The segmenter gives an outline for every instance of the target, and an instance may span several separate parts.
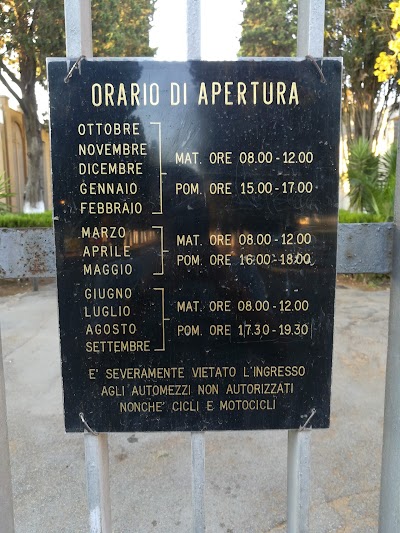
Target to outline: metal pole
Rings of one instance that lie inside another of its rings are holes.
[[[204,503],[205,481],[205,436],[204,432],[191,432],[191,439],[192,461],[192,498],[193,520],[193,533],[205,533],[205,510]],[[186,0],[187,12],[187,60],[197,60],[201,59],[201,0]]]
[[[287,475],[288,493],[288,510],[287,533],[308,533],[309,529],[310,484],[310,477],[311,469],[310,465],[311,431],[306,429],[302,431],[298,430],[290,430],[288,436],[288,471]]]
[[[325,0],[299,0],[298,7],[298,20],[297,43],[297,56],[301,57],[308,55],[315,57],[323,57],[324,34]]]
[[[106,433],[95,435],[85,431],[84,437],[85,445],[85,459],[87,479],[87,487],[89,510],[89,515],[90,533],[111,533],[111,509],[109,485],[109,462],[108,441]]]
[[[288,533],[307,533],[309,529],[310,483],[311,466],[310,466],[311,430],[289,430],[288,439],[287,481],[288,485],[287,506],[287,529]],[[323,57],[325,0],[299,0],[298,11],[297,56],[303,56],[310,55],[316,57]]]
[[[66,39],[66,57],[71,58],[77,58],[84,54],[87,57],[93,57],[92,38],[91,0],[65,0],[64,4]]]
[[[5,388],[4,373],[2,352],[1,337],[0,338],[0,518],[0,530],[9,533],[14,533],[13,505],[12,490],[11,473],[9,451],[9,446],[7,424],[7,414]]]
[[[203,533],[206,529],[204,506],[205,463],[205,437],[203,432],[194,432],[191,434],[192,446],[192,497],[193,519],[193,533]],[[197,59],[201,59],[201,0],[186,0],[186,22],[187,44],[187,60]]]
[[[391,533],[400,530],[400,135],[398,141],[397,169],[396,180],[394,215],[393,242],[393,253],[389,318],[389,332],[386,377],[382,462],[379,531],[381,533]]]
[[[204,433],[200,432],[191,432],[192,456],[192,496],[193,518],[193,533],[205,533],[205,508],[204,504],[205,482],[205,438]]]
[[[192,60],[201,59],[201,0],[187,0],[186,4],[187,6],[187,59]]]
[[[111,508],[109,484],[109,464],[108,437],[107,433],[97,434],[85,431],[84,437],[85,447],[85,459],[87,479],[87,488],[89,512],[90,533],[111,533]],[[77,58],[83,55],[87,57],[93,57],[92,40],[91,0],[64,0],[65,14],[66,46],[66,56],[70,58]]]

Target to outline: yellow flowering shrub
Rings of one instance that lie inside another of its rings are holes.
[[[391,23],[391,27],[395,32],[393,40],[389,41],[388,47],[391,53],[381,52],[376,60],[374,73],[378,78],[378,82],[384,82],[397,75],[400,61],[400,1],[390,2],[389,7],[394,13]],[[397,81],[400,85],[400,80]]]

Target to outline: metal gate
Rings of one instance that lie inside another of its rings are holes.
[[[399,452],[400,434],[399,414],[400,408],[400,330],[398,326],[400,319],[400,181],[398,178],[396,190],[395,223],[375,224],[354,224],[338,225],[338,273],[392,273],[386,389],[380,519],[380,533],[390,533],[400,530],[400,456]],[[4,278],[41,278],[55,276],[55,262],[53,244],[53,233],[51,229],[30,229],[23,231],[2,229],[0,233],[0,276]],[[288,480],[287,507],[287,531],[291,533],[307,532],[309,528],[310,482],[310,445],[312,432],[307,420],[303,427],[288,432],[287,476]],[[87,426],[84,434],[90,531],[108,533],[112,531],[109,487],[108,434],[97,434]],[[297,56],[323,57],[325,0],[299,0]],[[66,42],[66,57],[75,59],[81,56],[92,57],[90,0],[65,0]],[[0,505],[1,531],[13,533],[13,512],[3,368],[3,362],[0,356]],[[192,450],[192,483],[193,529],[196,533],[205,532],[204,492],[205,488],[205,432],[196,432],[191,434]],[[187,0],[187,14],[188,59],[201,59],[201,0]]]

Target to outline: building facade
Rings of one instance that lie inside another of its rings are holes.
[[[28,176],[27,149],[26,136],[22,112],[9,107],[8,97],[4,96],[0,96],[0,175],[9,180],[9,192],[13,193],[13,196],[7,200],[13,212],[22,212],[24,205],[24,194]],[[43,173],[41,187],[45,209],[52,209],[52,197],[50,163],[50,149],[49,134],[47,130],[43,128],[42,131],[43,153]]]

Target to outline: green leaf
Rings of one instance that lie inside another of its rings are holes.
[[[5,177],[4,174],[0,174],[0,213],[5,213],[10,211],[11,210],[11,206],[10,205],[6,200],[14,196],[14,194],[10,192],[10,180]]]

